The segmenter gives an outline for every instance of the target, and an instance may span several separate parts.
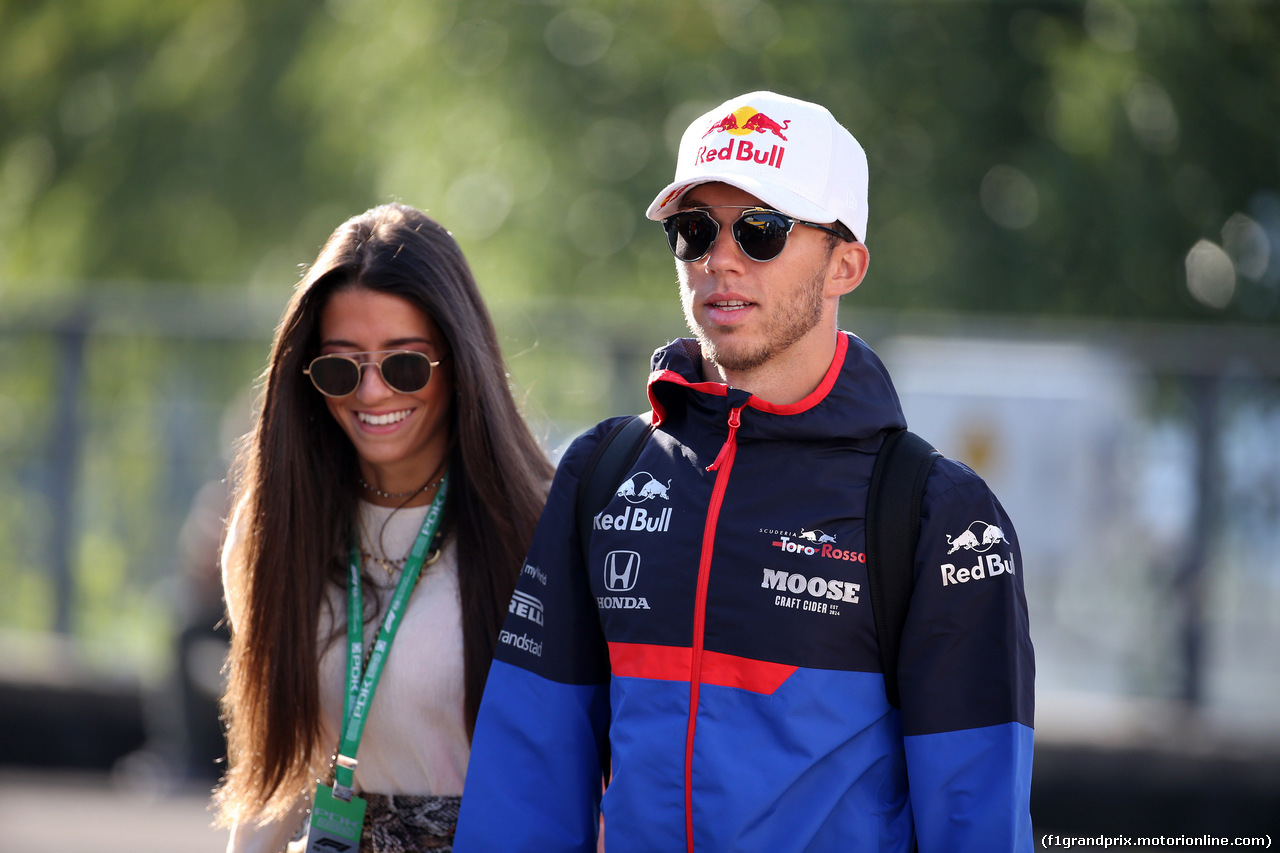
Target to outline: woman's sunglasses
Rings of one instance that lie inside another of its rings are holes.
[[[359,386],[364,368],[368,366],[377,367],[385,385],[400,393],[411,394],[420,391],[429,383],[433,370],[441,361],[431,361],[425,353],[405,350],[387,351],[359,352],[323,355],[315,358],[303,372],[308,375],[317,390],[328,397],[344,397],[354,392]],[[372,356],[383,356],[379,359],[371,359]]]
[[[824,225],[790,217],[778,211],[757,207],[744,207],[744,211],[730,228],[732,235],[746,256],[758,262],[765,262],[776,258],[784,249],[793,226],[798,223],[821,230],[847,240],[846,235]],[[684,262],[698,261],[707,255],[719,234],[720,224],[703,208],[692,208],[675,213],[662,221],[671,250],[677,259]]]

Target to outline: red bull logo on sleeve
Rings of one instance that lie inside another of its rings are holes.
[[[1015,573],[1015,565],[1012,555],[1004,556],[994,553],[986,553],[1000,543],[1008,544],[1009,540],[999,527],[983,521],[975,521],[970,523],[964,531],[956,536],[946,535],[947,543],[951,546],[948,555],[964,550],[976,553],[976,564],[960,567],[952,563],[943,563],[940,567],[943,586],[961,584]]]
[[[952,554],[962,549],[984,553],[999,543],[1007,543],[1008,539],[999,527],[982,521],[974,521],[960,534],[954,538],[950,534],[946,535],[947,542],[951,547],[947,553]]]
[[[731,135],[727,145],[718,147],[714,145],[699,147],[694,166],[718,160],[725,161],[732,160],[753,162],[766,167],[780,168],[786,147],[774,143],[768,150],[748,139],[742,138],[756,134],[771,134],[784,142],[788,140],[785,134],[791,119],[785,119],[781,123],[749,106],[745,106],[714,122],[703,135],[704,139],[714,133],[721,132]]]

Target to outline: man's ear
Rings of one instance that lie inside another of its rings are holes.
[[[865,277],[869,264],[869,253],[865,245],[860,242],[841,241],[832,252],[828,266],[826,296],[842,296],[855,290]]]

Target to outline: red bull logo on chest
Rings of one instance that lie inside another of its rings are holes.
[[[785,146],[773,144],[766,150],[763,144],[757,146],[751,139],[734,137],[746,137],[755,134],[771,134],[784,142],[787,141],[786,131],[791,119],[785,119],[781,123],[749,106],[744,106],[713,123],[703,136],[704,140],[713,133],[724,132],[731,136],[727,145],[718,147],[714,145],[699,147],[694,165],[720,160],[750,161],[766,167],[780,168],[786,150]]]

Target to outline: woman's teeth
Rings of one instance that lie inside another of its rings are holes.
[[[370,425],[381,426],[400,422],[409,415],[412,410],[405,410],[401,411],[380,415],[373,415],[363,412],[356,413],[358,419],[362,422]]]

